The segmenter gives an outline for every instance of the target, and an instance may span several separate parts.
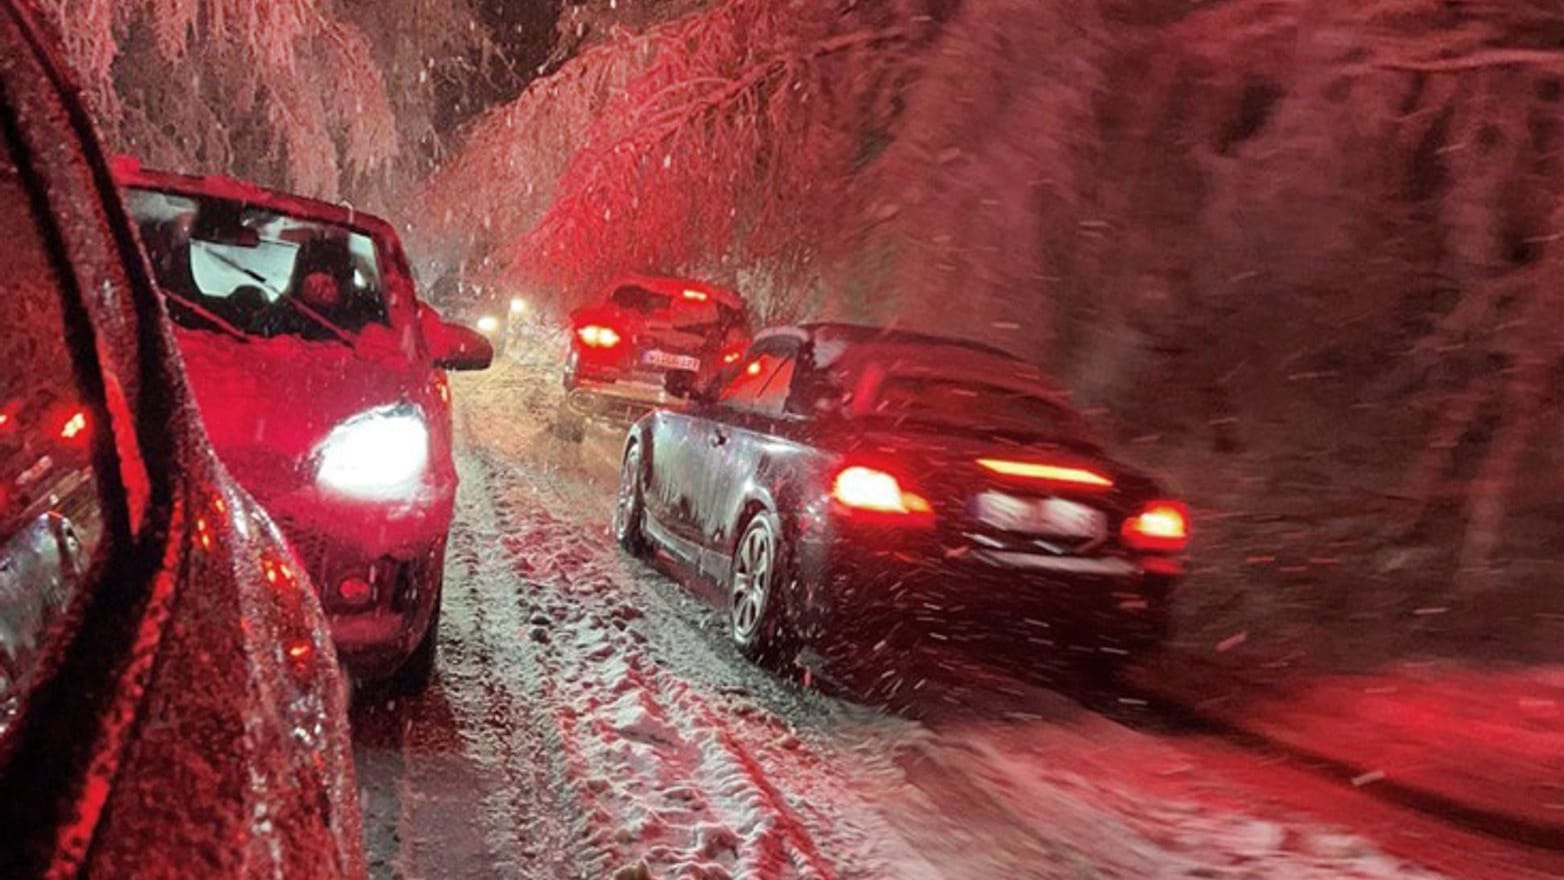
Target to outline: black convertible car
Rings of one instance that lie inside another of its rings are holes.
[[[616,538],[639,557],[660,548],[725,588],[732,640],[754,660],[785,661],[804,643],[881,644],[894,630],[946,640],[1013,630],[1042,651],[1081,652],[1108,659],[1131,655],[1165,638],[1170,590],[1180,574],[1189,532],[1186,509],[1146,477],[1104,455],[1086,424],[1037,368],[993,348],[957,340],[843,324],[817,324],[762,332],[742,359],[707,387],[696,387],[694,374],[670,373],[668,391],[690,400],[684,409],[654,411],[633,425],[627,437],[614,522]]]

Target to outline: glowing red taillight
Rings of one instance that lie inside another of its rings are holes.
[[[616,347],[622,340],[621,335],[611,327],[595,324],[588,324],[577,329],[576,334],[583,344],[589,347],[607,349]]]
[[[863,466],[851,466],[842,470],[835,479],[831,494],[835,501],[849,509],[892,515],[932,515],[932,508],[929,502],[921,496],[904,490],[897,478],[886,472]]]
[[[1189,542],[1190,533],[1187,509],[1183,504],[1173,501],[1159,500],[1147,504],[1136,514],[1126,519],[1122,528],[1122,534],[1126,544],[1134,549],[1169,552],[1183,550]]]
[[[1104,475],[1088,469],[1036,463],[983,458],[978,460],[978,464],[986,469],[1003,475],[1104,488],[1109,488],[1114,485],[1113,481]]]

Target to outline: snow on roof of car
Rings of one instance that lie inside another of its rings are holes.
[[[139,188],[240,201],[282,213],[359,229],[379,239],[399,240],[394,226],[381,217],[352,207],[264,187],[254,183],[220,175],[196,175],[146,168],[133,156],[119,155],[112,160],[111,169],[117,184],[123,188]]]
[[[623,286],[634,285],[656,292],[677,296],[688,290],[699,291],[715,301],[734,310],[743,311],[747,310],[747,304],[736,291],[701,280],[671,276],[660,276],[632,274],[620,278],[608,287],[609,293]]]

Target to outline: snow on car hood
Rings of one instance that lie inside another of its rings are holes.
[[[220,457],[245,487],[262,500],[286,492],[308,478],[308,459],[334,427],[365,410],[416,398],[421,382],[416,360],[404,353],[391,329],[372,325],[361,333],[354,348],[332,341],[311,341],[289,336],[236,338],[218,333],[176,328],[175,333],[210,438]]]

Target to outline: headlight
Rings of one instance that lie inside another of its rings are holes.
[[[527,308],[526,301],[519,297],[511,299],[509,306],[511,314],[516,315],[523,314]]]
[[[422,478],[429,461],[429,431],[421,415],[416,409],[404,406],[379,408],[356,416],[333,429],[320,447],[316,481],[322,487],[342,495],[367,500],[382,500],[406,497]]]
[[[491,315],[484,315],[477,320],[476,326],[479,331],[486,334],[491,334],[495,332],[499,329],[499,323],[498,319]]]

